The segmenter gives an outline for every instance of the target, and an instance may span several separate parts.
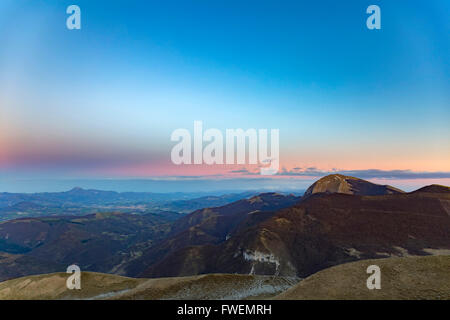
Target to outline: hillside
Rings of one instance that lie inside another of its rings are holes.
[[[98,213],[93,215],[43,218],[26,218],[0,223],[0,281],[26,275],[46,273],[64,270],[69,265],[75,263],[85,270],[104,272],[114,272],[114,268],[125,262],[131,260],[146,248],[160,240],[169,232],[172,221],[170,216],[153,214],[143,215],[136,215],[120,213]]]
[[[99,298],[112,292],[118,292],[134,288],[140,283],[144,282],[144,279],[135,279],[106,274],[86,272],[82,272],[81,277],[81,290],[68,290],[66,286],[66,281],[70,275],[66,273],[57,273],[29,276],[6,281],[0,283],[0,300],[49,300],[72,299],[88,299]]]
[[[256,298],[260,299],[272,297],[286,290],[297,283],[299,279],[291,278],[240,275],[216,274],[176,278],[142,279],[137,279],[99,273],[81,272],[81,290],[67,290],[66,281],[69,275],[65,273],[57,273],[25,277],[0,283],[0,300],[11,300],[36,299],[40,300],[103,299],[139,300],[146,299],[156,300],[160,299],[195,300],[222,299],[247,299]]]
[[[426,299],[441,300],[450,300],[450,255],[444,256],[414,257],[367,260],[344,264],[323,270],[303,280],[299,284],[274,298],[281,300],[327,299],[376,300],[422,300]],[[379,265],[381,272],[381,290],[367,290],[366,281],[369,276],[366,272],[368,265]]]
[[[156,246],[150,248],[139,258],[134,260],[129,264],[125,265],[121,274],[132,276],[138,276],[148,268],[161,268],[161,272],[156,272],[154,275],[147,272],[146,276],[178,276],[191,275],[203,273],[209,273],[208,268],[198,267],[195,260],[177,263],[172,266],[179,269],[175,274],[171,273],[171,268],[167,268],[159,263],[164,263],[164,259],[173,255],[177,256],[180,249],[187,248],[191,246],[214,245],[222,243],[228,239],[233,232],[247,225],[254,225],[277,210],[291,206],[300,200],[299,198],[292,195],[284,195],[276,193],[265,193],[246,199],[240,200],[224,206],[199,210],[175,221],[167,238]]]
[[[69,276],[66,272],[24,277],[0,283],[0,300],[34,299],[45,300],[75,299],[154,300],[162,299],[191,300],[226,299],[236,300],[253,299],[302,300],[340,299],[363,300],[410,300],[437,299],[450,300],[450,255],[440,256],[411,257],[365,260],[343,264],[323,270],[301,281],[295,278],[282,277],[226,274],[213,274],[184,277],[145,279],[138,279],[98,273],[82,272],[81,279],[81,290],[67,290],[66,281]],[[366,281],[369,276],[366,272],[368,265],[378,265],[381,270],[381,290],[367,290]]]

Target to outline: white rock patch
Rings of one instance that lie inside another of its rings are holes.
[[[275,264],[276,268],[276,274],[278,274],[280,263],[279,259],[271,253],[264,253],[256,250],[256,251],[247,250],[243,252],[243,256],[245,260],[250,261],[265,263],[270,263]]]

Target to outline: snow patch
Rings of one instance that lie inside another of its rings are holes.
[[[253,297],[257,297],[263,295],[275,295],[285,291],[292,287],[294,284],[298,283],[298,278],[292,278],[291,280],[284,283],[272,284],[266,282],[262,280],[258,280],[246,288],[240,288],[232,291],[222,297],[218,298],[221,300],[241,300]]]
[[[358,258],[358,259],[361,258],[361,254],[363,253],[354,248],[347,248],[349,249],[345,249],[348,255]]]
[[[271,253],[265,253],[255,250],[256,251],[247,250],[243,252],[243,256],[246,261],[251,261],[265,263],[270,263],[275,264],[276,268],[276,274],[278,274],[280,263],[279,259],[274,255]]]
[[[226,283],[219,286],[212,286],[198,283],[194,283],[177,292],[163,298],[163,299],[178,300],[187,299],[210,300],[240,300],[264,296],[274,296],[287,290],[298,283],[302,279],[295,277],[275,277],[263,276],[261,277],[256,277],[249,281],[243,281],[238,279],[234,282]]]
[[[98,300],[111,298],[127,292],[131,290],[132,289],[123,289],[125,290],[115,291],[109,292],[101,294],[91,297],[85,300]]]

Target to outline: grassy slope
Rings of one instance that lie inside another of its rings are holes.
[[[64,299],[89,299],[109,292],[125,290],[133,288],[145,280],[141,279],[128,278],[114,275],[86,272],[82,272],[81,279],[81,290],[68,290],[66,287],[66,281],[70,275],[65,273],[57,273],[33,276],[24,277],[11,280],[0,283],[0,299],[5,300],[32,300],[37,299],[41,300]]]
[[[145,279],[138,279],[98,273],[83,272],[81,278],[81,290],[67,290],[66,281],[69,275],[64,273],[58,273],[25,277],[7,281],[0,283],[0,300],[35,299],[43,300],[58,299],[152,299],[195,299],[233,299],[270,298],[286,290],[297,283],[296,279],[278,277],[222,274],[212,274],[188,277]]]
[[[114,275],[86,272],[82,272],[82,290],[68,290],[65,285],[68,274],[58,273],[20,278],[0,283],[0,299],[168,299],[238,299],[267,298],[286,299],[444,299],[450,300],[450,255],[440,256],[410,257],[366,260],[339,265],[319,272],[305,279],[296,285],[294,279],[280,277],[218,274],[171,278],[141,279],[128,278]],[[381,267],[381,290],[368,290],[366,286],[367,275],[366,270],[371,263]]]
[[[344,264],[329,268],[312,275],[290,289],[276,297],[276,299],[362,299],[399,299],[403,300],[418,299],[450,299],[450,256],[441,256],[409,257],[371,260],[366,260]],[[366,281],[369,276],[366,272],[367,267],[373,264],[379,266],[381,270],[381,290],[367,290]]]

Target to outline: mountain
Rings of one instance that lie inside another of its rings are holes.
[[[401,190],[388,185],[378,185],[362,179],[338,174],[333,174],[324,177],[318,180],[307,189],[304,196],[309,196],[318,193],[338,193],[358,195],[379,195],[394,194],[405,193]]]
[[[257,192],[225,193],[218,195],[211,195],[205,196],[204,193],[192,192],[183,193],[179,192],[175,193],[128,192],[105,191],[92,189],[85,189],[76,187],[68,191],[62,192],[26,193],[0,193],[0,207],[9,207],[21,202],[31,202],[43,205],[79,205],[83,206],[96,205],[113,204],[118,203],[122,204],[143,202],[148,203],[168,203],[174,201],[179,201],[195,199],[197,201],[216,201],[219,199],[227,199],[231,202],[253,195]]]
[[[155,268],[155,273],[159,276],[173,276],[171,272],[172,268],[165,268],[165,260],[177,255],[179,250],[190,246],[207,245],[215,245],[225,241],[241,228],[247,225],[253,225],[268,215],[277,210],[288,207],[299,201],[298,197],[291,195],[284,195],[276,193],[265,193],[246,199],[240,200],[224,206],[213,208],[208,208],[196,211],[174,222],[168,237],[156,246],[151,247],[140,258],[135,260],[123,269],[123,274],[134,276],[140,275],[144,268]],[[184,265],[176,264],[173,266],[180,269],[177,274],[181,275],[202,273],[196,271],[195,263],[191,264],[188,263]],[[152,273],[148,271],[145,274],[149,277]]]
[[[0,300],[67,300],[76,299],[103,300],[107,299],[134,300],[140,300],[145,299],[158,300],[162,299],[191,300],[225,299],[230,300],[270,298],[286,290],[297,283],[299,279],[291,278],[242,275],[216,274],[189,277],[150,279],[138,279],[106,274],[87,272],[81,272],[81,290],[67,290],[66,281],[70,275],[63,273],[57,273],[25,277],[7,281],[0,283]]]
[[[68,191],[60,192],[26,193],[0,193],[0,207],[4,207],[13,205],[19,202],[25,201],[38,203],[42,205],[59,205],[63,204],[70,205],[81,205],[85,206],[94,204],[133,203],[140,201],[150,202],[155,201],[168,201],[188,199],[199,197],[198,193],[162,193],[140,192],[124,192],[106,191],[91,189],[85,189],[76,187]]]
[[[26,275],[54,272],[62,270],[75,263],[80,266],[82,270],[87,270],[114,273],[117,266],[136,257],[145,249],[161,239],[169,232],[171,224],[177,215],[158,214],[136,215],[117,213],[98,213],[93,215],[40,218],[24,218],[0,223],[0,280],[8,279]]]
[[[450,255],[445,256],[409,257],[371,260],[366,260],[344,264],[323,270],[303,280],[298,284],[274,298],[280,300],[319,300],[326,299],[351,300],[450,300]],[[369,275],[366,271],[369,265],[376,265],[380,267],[381,275],[381,290],[368,290],[366,282]]]
[[[425,192],[399,193],[373,195],[362,195],[320,192],[308,195],[286,208],[263,211],[249,209],[241,211],[233,209],[234,204],[219,209],[205,209],[189,215],[179,220],[173,227],[169,237],[162,242],[158,248],[151,248],[139,259],[132,262],[138,264],[124,269],[126,274],[151,277],[166,276],[183,276],[205,273],[231,273],[294,276],[304,277],[331,266],[357,260],[398,256],[438,254],[450,249],[450,191],[442,193]],[[358,192],[365,190],[370,194],[374,189],[360,188]]]

